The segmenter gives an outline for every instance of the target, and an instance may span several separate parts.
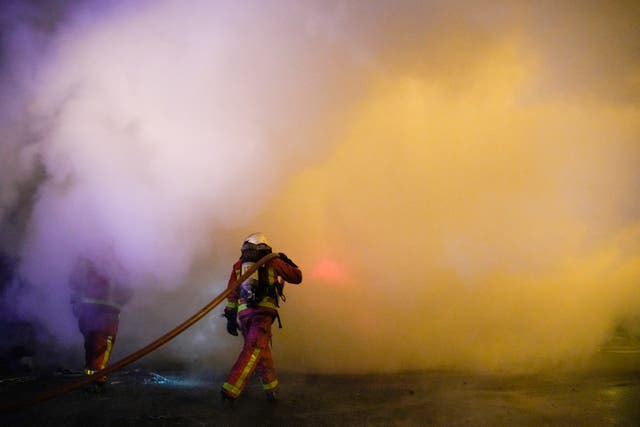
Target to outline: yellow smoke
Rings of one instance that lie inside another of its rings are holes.
[[[331,156],[296,176],[267,212],[254,225],[273,234],[274,243],[300,263],[306,275],[302,287],[289,289],[289,299],[282,311],[286,329],[278,335],[282,363],[291,368],[353,371],[414,369],[457,366],[499,369],[528,369],[552,366],[577,366],[593,354],[619,321],[640,311],[640,293],[636,291],[640,275],[639,226],[619,214],[629,190],[633,164],[628,158],[639,155],[640,114],[636,108],[593,103],[588,97],[576,100],[536,94],[539,60],[516,42],[505,42],[485,49],[476,64],[458,71],[466,78],[444,72],[434,77],[380,74],[371,77],[372,94],[346,116]]]

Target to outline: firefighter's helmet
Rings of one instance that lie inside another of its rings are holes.
[[[258,232],[259,233],[254,233],[246,237],[241,247],[241,252],[242,254],[241,259],[245,262],[256,262],[261,258],[272,252],[272,250],[265,235]]]
[[[250,243],[255,245],[264,244],[268,246],[269,246],[268,240],[264,234],[260,232],[256,232],[251,234],[244,239],[243,245],[246,243]]]

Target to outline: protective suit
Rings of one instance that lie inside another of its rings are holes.
[[[283,296],[282,289],[285,282],[299,284],[302,280],[301,270],[285,255],[280,253],[278,257],[271,260],[261,267],[228,297],[224,315],[227,319],[227,331],[233,335],[238,335],[238,326],[244,339],[243,347],[222,388],[223,401],[236,399],[242,392],[247,381],[256,369],[268,399],[274,401],[278,383],[270,346],[272,324],[277,317],[279,321],[278,311],[279,301]],[[240,258],[233,266],[227,287],[235,286],[239,277],[254,263],[272,251],[263,233],[253,233],[243,243]],[[236,320],[236,315],[239,319],[239,326]]]
[[[132,289],[114,280],[104,266],[98,266],[86,258],[82,258],[76,263],[70,279],[72,310],[77,319],[79,328],[84,338],[85,360],[85,374],[90,375],[105,368],[110,358],[117,335],[121,308],[129,301],[133,294]],[[95,383],[99,386],[103,386],[107,382],[104,376]]]

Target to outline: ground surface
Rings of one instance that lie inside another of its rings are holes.
[[[323,375],[281,374],[280,401],[275,405],[267,403],[258,384],[252,380],[244,395],[230,408],[223,407],[219,399],[219,388],[224,373],[200,373],[196,375],[173,371],[153,371],[141,368],[125,370],[111,375],[109,388],[104,394],[96,395],[77,391],[31,407],[8,413],[0,413],[0,426],[343,426],[640,426],[640,352],[625,352],[604,354],[601,363],[588,371],[526,375],[481,374],[456,371],[438,371],[384,375]],[[0,378],[0,399],[5,402],[33,396],[40,392],[76,379],[79,373],[65,371]]]

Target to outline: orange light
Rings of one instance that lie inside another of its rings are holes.
[[[311,277],[318,280],[321,280],[338,284],[345,282],[348,275],[343,266],[334,260],[326,258],[318,261],[312,269],[311,272]]]

